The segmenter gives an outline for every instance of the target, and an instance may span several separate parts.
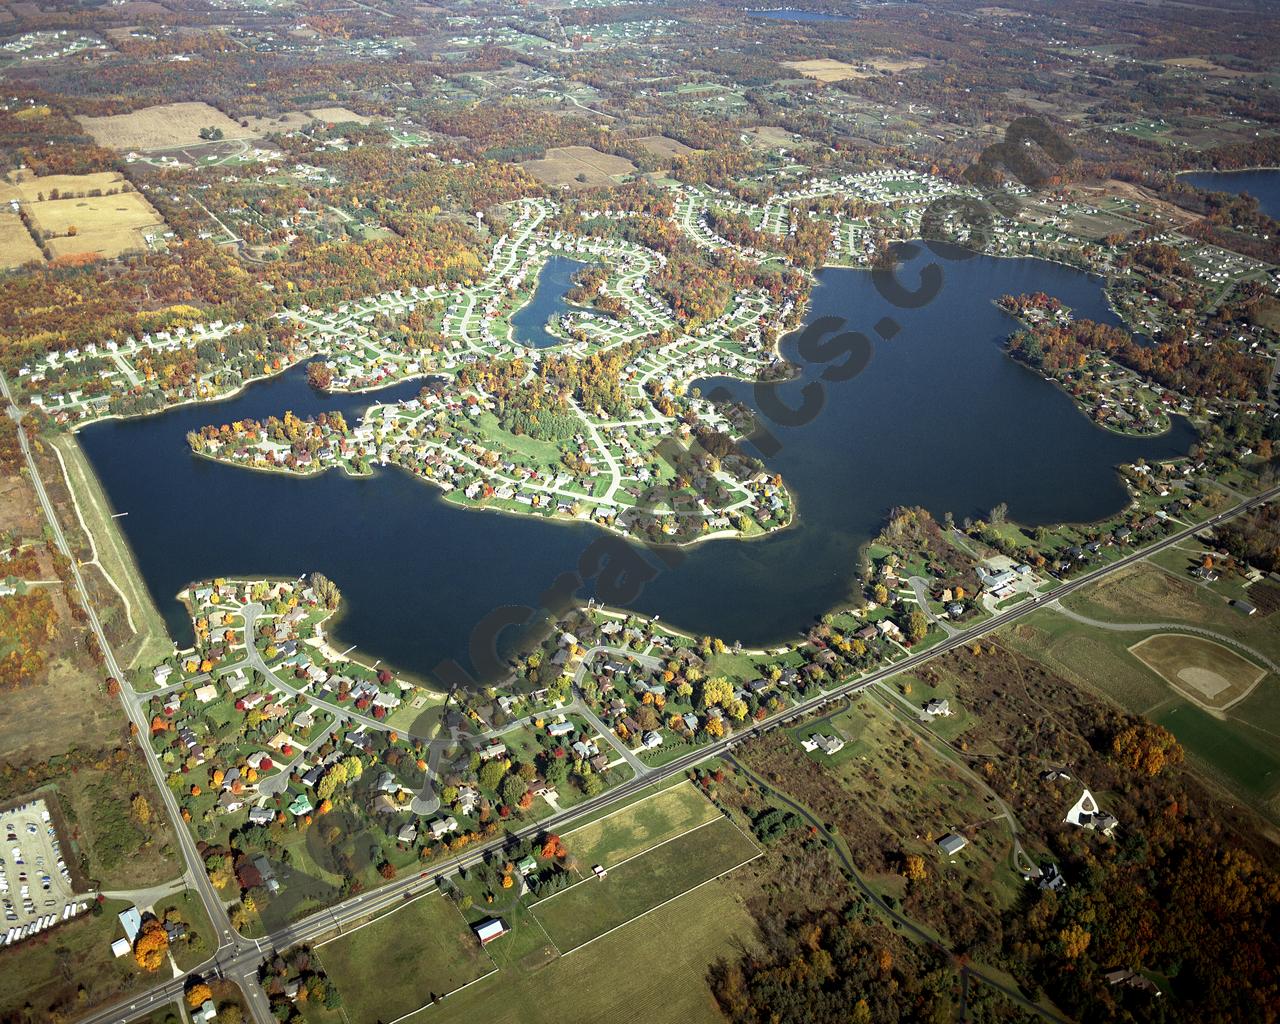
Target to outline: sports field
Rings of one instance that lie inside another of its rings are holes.
[[[1183,634],[1164,633],[1151,636],[1130,648],[1131,653],[1187,697],[1208,708],[1219,709],[1228,707],[1247,695],[1266,674],[1266,670],[1246,659],[1224,645],[1204,638]]]

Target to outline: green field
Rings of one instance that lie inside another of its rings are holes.
[[[347,1024],[372,1024],[396,1019],[429,1003],[433,995],[443,995],[480,978],[494,968],[458,910],[444,897],[433,893],[421,897],[367,925],[316,947],[325,971],[341,993]]]
[[[674,787],[567,833],[562,837],[569,851],[588,874],[595,863],[610,867],[719,816],[719,810],[689,782]]]
[[[706,980],[708,965],[721,957],[734,960],[755,939],[756,925],[744,905],[720,882],[713,882],[566,956],[529,971],[513,966],[410,1018],[405,1024],[557,1024],[620,1019],[648,1024],[724,1024],[711,995]]]
[[[1191,757],[1204,763],[1212,773],[1220,775],[1231,788],[1253,799],[1255,803],[1266,803],[1274,797],[1280,784],[1280,752],[1274,743],[1269,744],[1248,734],[1240,724],[1230,720],[1223,721],[1187,701],[1179,701],[1153,716],[1155,722],[1172,731]]]
[[[666,842],[609,870],[606,879],[586,878],[570,888],[541,901],[534,909],[535,917],[562,954],[588,942],[755,856],[758,848],[729,820],[722,819],[710,822],[677,839]]]

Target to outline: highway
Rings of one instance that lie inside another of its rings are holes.
[[[37,468],[19,411],[13,401],[7,379],[0,373],[0,390],[7,405],[7,413],[18,425],[18,438],[30,475],[32,484],[58,549],[67,558],[75,587],[91,628],[100,646],[108,674],[121,681],[119,698],[131,723],[137,727],[137,738],[169,818],[170,824],[183,855],[188,883],[199,895],[216,933],[218,956],[225,950],[240,953],[257,949],[257,944],[242,938],[232,929],[223,904],[208,876],[191,832],[182,819],[176,799],[166,780],[166,774],[149,743],[149,723],[139,701],[120,668],[97,615],[74,553],[68,543]],[[258,982],[255,965],[232,979],[240,982],[255,1021],[259,1024],[270,1024],[273,1020]],[[146,1004],[155,1007],[157,1001],[153,998]],[[102,1020],[121,1019],[108,1016]]]
[[[741,742],[810,714],[833,701],[842,700],[875,683],[910,670],[939,655],[969,645],[1035,611],[1215,525],[1280,496],[1279,485],[1119,559],[1061,584],[1051,594],[1038,596],[949,637],[934,646],[825,691],[763,721],[742,727],[734,735],[705,745],[595,797],[452,858],[433,864],[428,872],[407,876],[309,915],[261,940],[247,940],[231,929],[225,910],[205,871],[159,762],[146,740],[149,726],[129,685],[121,684],[121,699],[129,717],[139,728],[139,739],[186,858],[188,875],[220,935],[216,955],[189,974],[215,973],[240,985],[257,1024],[271,1024],[267,1001],[257,979],[257,969],[265,955],[333,933],[369,915],[402,902],[407,893],[428,883],[430,879],[473,866],[511,841],[559,829],[733,749]],[[74,581],[112,676],[124,679],[90,602],[88,592],[36,468],[25,432],[20,426],[19,439],[37,494],[59,549],[69,558]],[[136,1016],[180,997],[185,982],[180,978],[163,982],[141,994],[130,996],[80,1019],[83,1024],[123,1024]],[[5,378],[0,373],[0,389],[9,405],[9,415],[19,421]]]

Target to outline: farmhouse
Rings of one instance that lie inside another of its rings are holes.
[[[474,924],[472,927],[475,934],[482,946],[487,944],[506,934],[508,929],[504,922],[497,918],[488,918]]]
[[[938,841],[937,845],[944,855],[949,857],[954,856],[968,845],[967,839],[957,834],[949,834]]]

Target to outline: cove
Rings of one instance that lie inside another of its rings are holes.
[[[524,345],[536,348],[546,348],[562,343],[562,339],[550,333],[546,325],[573,308],[566,300],[565,295],[573,286],[573,275],[589,265],[565,256],[555,255],[549,258],[540,270],[531,300],[510,317],[514,339]]]
[[[846,382],[821,381],[824,364],[814,364],[778,389],[779,399],[796,409],[803,386],[818,380],[825,398],[818,413],[800,426],[765,423],[778,444],[764,462],[783,476],[797,498],[798,520],[790,529],[754,542],[718,540],[659,555],[635,549],[657,568],[627,605],[683,628],[757,646],[789,639],[851,591],[859,547],[877,532],[891,506],[921,503],[936,514],[977,515],[1005,500],[1011,518],[1029,525],[1100,519],[1121,510],[1128,497],[1113,467],[1120,462],[1184,455],[1196,437],[1182,419],[1160,438],[1129,439],[1096,428],[1058,388],[1006,357],[999,345],[1016,324],[992,303],[1002,294],[1042,290],[1058,297],[1081,315],[1113,322],[1098,280],[1062,266],[1032,259],[941,259],[922,249],[897,272],[904,287],[914,289],[925,266],[938,263],[943,281],[933,302],[905,310],[882,298],[868,272],[829,268],[819,273],[808,317],[834,316],[876,340],[866,371]],[[437,490],[393,468],[359,480],[334,472],[304,479],[250,471],[195,457],[184,443],[186,431],[239,418],[338,410],[351,421],[370,403],[412,397],[422,383],[405,382],[372,394],[325,396],[310,390],[301,366],[218,404],[181,407],[151,418],[102,422],[82,429],[79,438],[113,505],[146,583],[175,638],[190,643],[190,624],[173,595],[193,580],[219,576],[294,575],[320,569],[342,588],[345,612],[334,628],[338,643],[428,678],[445,658],[469,666],[475,629],[494,611],[509,606],[539,607],[542,596],[563,573],[571,573],[602,532],[591,526],[464,510],[446,503]],[[873,329],[888,316],[901,326],[892,340],[881,342]],[[729,381],[726,388],[753,405],[752,385]],[[784,354],[796,356],[795,337],[782,341]]]
[[[1248,170],[1217,172],[1189,172],[1180,174],[1179,178],[1201,190],[1251,195],[1257,199],[1261,210],[1273,219],[1280,219],[1280,169],[1252,169]]]

